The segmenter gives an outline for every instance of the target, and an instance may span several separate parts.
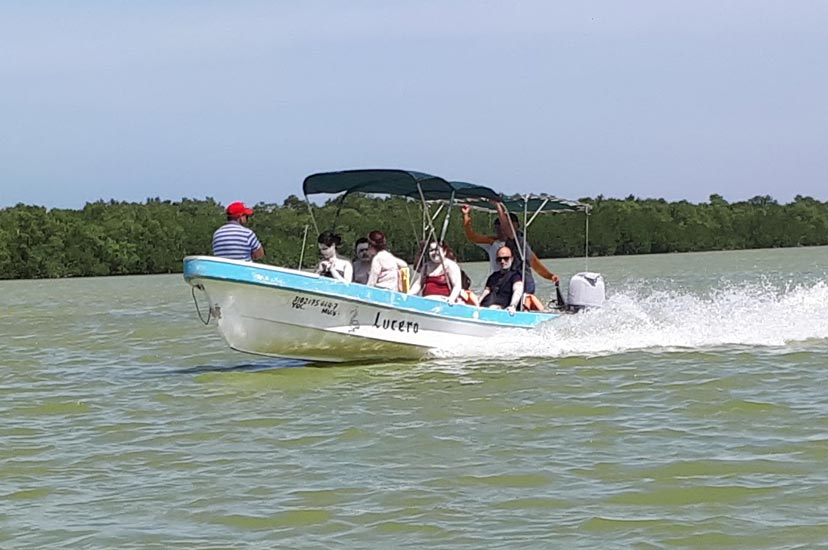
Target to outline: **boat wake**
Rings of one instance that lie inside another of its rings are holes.
[[[482,345],[478,342],[473,347],[460,345],[436,350],[435,355],[442,357],[552,357],[605,355],[637,351],[664,351],[754,347],[807,349],[809,341],[823,347],[828,341],[828,284],[821,281],[808,285],[789,285],[782,289],[769,283],[747,284],[725,284],[704,294],[679,290],[675,291],[653,290],[643,285],[622,289],[608,297],[604,308],[575,315],[568,315],[545,324],[532,333],[510,331]]]

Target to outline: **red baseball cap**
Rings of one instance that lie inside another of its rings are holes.
[[[239,217],[243,215],[253,215],[254,211],[246,206],[243,202],[233,202],[226,207],[226,213],[230,216],[235,217]]]

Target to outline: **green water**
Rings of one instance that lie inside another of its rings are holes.
[[[446,349],[439,357],[416,363],[326,367],[244,355],[228,350],[213,328],[199,323],[188,288],[179,275],[48,281],[0,281],[0,548],[770,548],[828,547],[828,248],[805,249],[598,259],[589,264],[607,278],[609,301],[606,311],[571,319],[529,338],[491,342],[477,350]],[[550,262],[565,278],[583,267],[583,260]],[[481,280],[483,266],[472,266],[474,280]]]

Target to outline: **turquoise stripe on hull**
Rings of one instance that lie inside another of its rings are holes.
[[[296,291],[349,302],[395,309],[401,311],[501,328],[533,328],[559,315],[551,313],[521,312],[511,315],[505,311],[457,304],[451,305],[433,300],[353,283],[349,284],[305,272],[261,264],[224,259],[207,256],[192,256],[184,259],[184,278],[188,281],[195,278],[210,279]]]

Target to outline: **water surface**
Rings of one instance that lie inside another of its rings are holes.
[[[179,275],[40,281],[0,281],[0,548],[773,548],[814,548],[828,538],[828,247],[816,248],[590,259],[589,268],[605,274],[609,301],[602,312],[564,318],[531,336],[506,334],[470,350],[447,344],[434,358],[419,362],[329,367],[244,355],[227,349],[214,329],[199,322],[188,287]],[[565,278],[584,267],[584,259],[546,262]],[[475,282],[482,282],[484,265],[469,267]],[[540,293],[551,296],[552,288],[540,283]]]

